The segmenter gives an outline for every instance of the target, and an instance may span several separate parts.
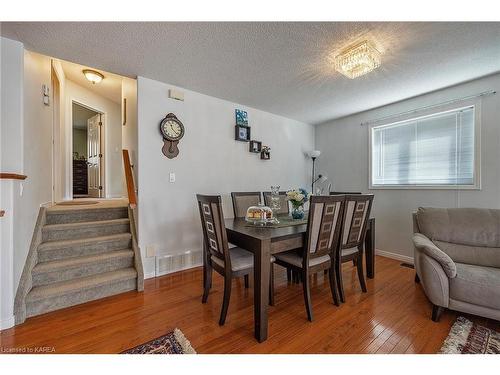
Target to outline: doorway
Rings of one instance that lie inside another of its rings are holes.
[[[81,103],[72,101],[72,146],[73,166],[72,164],[73,199],[93,197],[91,198],[102,198],[104,195],[104,153],[103,130],[105,117],[103,113]]]

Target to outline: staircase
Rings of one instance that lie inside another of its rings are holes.
[[[124,292],[143,289],[143,276],[141,260],[135,237],[135,228],[132,212],[126,204],[109,207],[100,203],[96,207],[88,206],[84,208],[77,206],[55,206],[45,209],[35,229],[33,248],[29,253],[16,298],[16,323],[21,323],[26,318]]]

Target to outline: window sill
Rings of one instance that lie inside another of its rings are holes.
[[[473,185],[370,185],[368,190],[464,190],[468,191],[473,190],[477,190],[477,191],[481,190],[481,186]]]

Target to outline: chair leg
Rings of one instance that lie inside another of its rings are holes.
[[[310,294],[310,285],[309,276],[307,273],[307,271],[303,271],[302,275],[303,279],[302,284],[303,282],[303,286],[304,298],[305,303],[308,319],[308,320],[312,322],[313,321],[313,317],[311,301]]]
[[[444,309],[443,307],[435,305],[433,305],[432,311],[432,315],[431,317],[432,321],[437,322],[439,322],[440,317]]]
[[[362,291],[366,294],[367,290],[364,275],[362,257],[360,256],[358,256],[358,258],[356,262],[357,264],[357,270],[358,276]]]
[[[287,281],[290,282],[292,281],[292,272],[291,268],[286,268],[287,277]]]
[[[249,275],[247,274],[248,275],[244,275],[244,282],[245,288],[247,288],[248,290],[249,286]]]
[[[220,318],[219,323],[220,326],[224,325],[228,309],[231,293],[232,278],[230,277],[225,277],[224,284],[224,294],[223,301]]]
[[[334,304],[337,306],[341,305],[340,304],[340,300],[339,298],[337,280],[335,274],[335,269],[333,266],[328,270],[329,274],[329,279],[330,287]]]
[[[274,306],[275,301],[274,300],[274,263],[271,263],[270,270],[270,277],[269,296],[269,304],[272,306]]]
[[[341,259],[337,259],[335,263],[335,274],[337,281],[339,296],[341,303],[345,303],[345,296],[343,287],[342,272],[342,266]]]
[[[208,298],[209,293],[212,283],[212,269],[208,264],[206,269],[204,291],[202,299],[202,303],[206,303]]]
[[[357,265],[357,258],[354,258],[352,261],[354,267],[358,266]]]

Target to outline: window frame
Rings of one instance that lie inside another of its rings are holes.
[[[367,126],[368,130],[368,182],[369,190],[481,190],[481,99],[470,100],[439,107],[434,107],[426,111],[419,111],[417,116],[417,110],[404,116],[392,117],[382,122],[375,122]],[[436,184],[393,184],[389,185],[373,184],[373,166],[372,162],[373,146],[373,129],[421,119],[441,115],[449,112],[453,112],[472,107],[474,111],[474,165],[473,184],[468,185],[458,184],[444,184],[440,185]]]

